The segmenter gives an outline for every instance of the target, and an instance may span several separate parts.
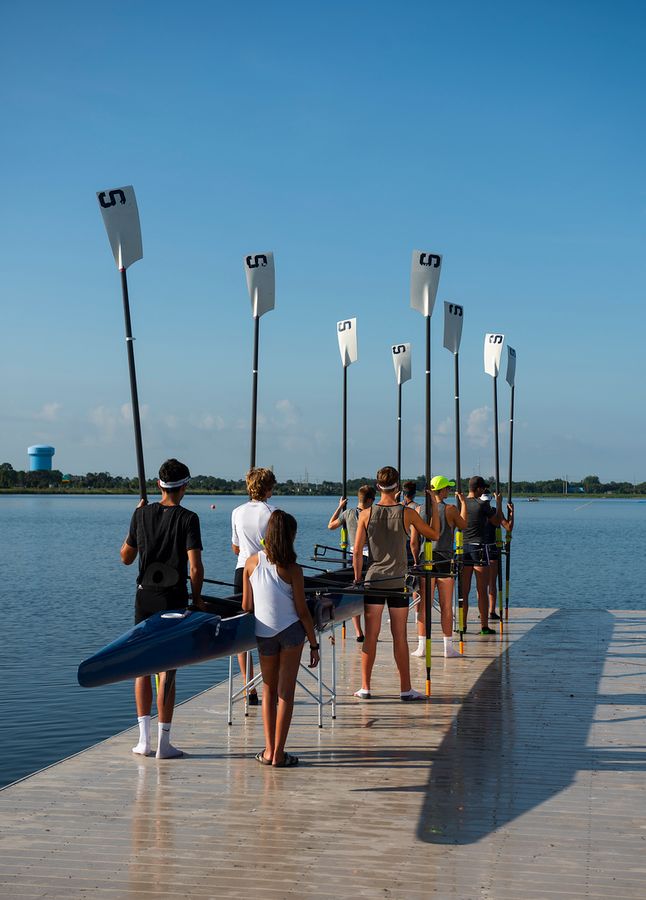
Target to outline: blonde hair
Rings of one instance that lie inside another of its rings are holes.
[[[247,491],[250,499],[259,501],[264,500],[267,495],[276,483],[276,479],[272,469],[259,467],[250,469],[246,476],[246,481]]]

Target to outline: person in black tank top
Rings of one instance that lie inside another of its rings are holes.
[[[432,498],[432,520],[430,526],[412,509],[402,507],[397,500],[399,489],[399,473],[394,467],[386,466],[377,472],[377,488],[381,493],[379,502],[360,514],[353,556],[353,564],[356,583],[362,584],[362,553],[365,543],[369,545],[370,563],[363,582],[367,589],[364,598],[365,622],[365,640],[362,647],[362,687],[354,694],[359,700],[371,699],[371,676],[374,665],[384,606],[388,601],[394,656],[400,678],[400,697],[401,701],[426,700],[425,696],[411,688],[409,650],[407,640],[408,599],[404,592],[408,563],[406,551],[406,537],[412,525],[427,539],[436,539],[439,535],[439,519],[436,500]]]
[[[496,606],[498,586],[498,570],[500,565],[501,555],[496,542],[496,527],[487,522],[485,533],[489,560],[488,573],[488,598],[489,620],[497,620],[501,619],[496,610]],[[509,534],[513,529],[513,503],[509,502],[507,506],[507,519],[502,519],[500,524]],[[485,493],[481,496],[480,501],[490,503],[493,498],[489,493]]]
[[[199,520],[196,514],[179,505],[186,491],[190,476],[188,468],[177,460],[171,459],[163,463],[159,471],[159,486],[162,492],[161,502],[148,504],[141,500],[131,520],[129,532],[121,548],[120,555],[123,563],[130,566],[139,555],[140,565],[135,603],[135,623],[139,623],[158,612],[186,607],[189,599],[185,580],[190,576],[193,604],[199,604],[204,575],[201,557],[202,547]],[[175,699],[175,671],[160,674],[157,704],[159,717],[157,758],[173,758],[183,756],[182,752],[170,744],[170,731]],[[135,679],[135,696],[140,734],[139,743],[132,749],[136,755],[150,755],[150,717],[152,705],[152,688],[150,676]]]
[[[492,508],[488,502],[483,502],[480,498],[487,488],[486,481],[480,476],[473,476],[469,482],[469,493],[466,500],[467,514],[467,526],[464,530],[463,581],[462,588],[464,611],[464,623],[466,631],[468,608],[468,598],[474,569],[476,576],[476,585],[481,626],[481,634],[486,635],[494,634],[488,623],[488,573],[489,561],[486,537],[486,527],[488,523],[495,528],[503,519],[499,511],[501,507],[501,496],[496,494],[496,509]]]

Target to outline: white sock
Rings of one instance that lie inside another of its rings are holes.
[[[418,645],[417,649],[413,651],[411,655],[417,657],[421,657],[425,655],[425,648],[426,640],[424,636],[418,636]]]
[[[156,756],[159,759],[164,759],[177,758],[183,756],[183,752],[173,746],[170,742],[170,737],[171,723],[159,723],[158,724],[158,746]]]
[[[457,657],[461,655],[453,646],[452,637],[448,637],[444,636],[444,654],[445,658]]]
[[[151,719],[150,715],[138,716],[139,734],[139,740],[137,745],[132,748],[132,752],[139,755],[148,755],[150,752],[150,727]]]

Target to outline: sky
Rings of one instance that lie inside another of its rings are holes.
[[[27,468],[27,446],[41,442],[55,445],[54,466],[66,472],[136,473],[120,282],[96,202],[96,191],[133,184],[139,207],[145,257],[127,270],[148,475],[169,455],[185,460],[193,472],[239,478],[248,467],[253,325],[243,266],[245,254],[272,250],[276,266],[276,306],[260,322],[258,464],[273,466],[279,479],[340,479],[342,369],[336,334],[336,320],[357,316],[359,359],[348,371],[350,476],[373,475],[379,466],[395,463],[397,390],[390,349],[392,343],[412,342],[413,378],[403,389],[403,473],[424,472],[424,318],[409,306],[410,259],[415,247],[444,255],[432,328],[432,473],[454,473],[453,358],[442,346],[443,300],[464,305],[461,372],[462,474],[493,473],[493,381],[483,370],[483,334],[500,331],[517,352],[514,477],[646,481],[646,428],[643,409],[646,262],[643,248],[646,214],[644,92],[646,7],[638,2],[408,2],[157,3],[35,3],[5,5],[0,40],[0,95],[2,107],[0,252],[3,338],[0,360],[0,461]],[[498,384],[502,479],[507,478],[509,390],[502,377]]]

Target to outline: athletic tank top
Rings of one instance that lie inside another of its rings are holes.
[[[438,510],[440,521],[440,535],[437,541],[432,541],[433,550],[445,553],[451,554],[453,550],[454,540],[453,529],[448,523],[446,515],[446,506],[444,502],[438,503]]]
[[[391,506],[382,506],[375,503],[371,508],[371,515],[368,523],[367,534],[370,558],[371,562],[366,573],[366,587],[371,587],[371,579],[375,581],[372,585],[375,589],[403,589],[408,566],[406,544],[408,535],[404,523],[404,507],[399,504]]]
[[[258,551],[258,564],[250,576],[250,580],[253,592],[255,623],[255,635],[262,637],[270,637],[284,630],[299,619],[294,603],[292,587],[279,576],[276,565],[269,562],[264,551]]]

